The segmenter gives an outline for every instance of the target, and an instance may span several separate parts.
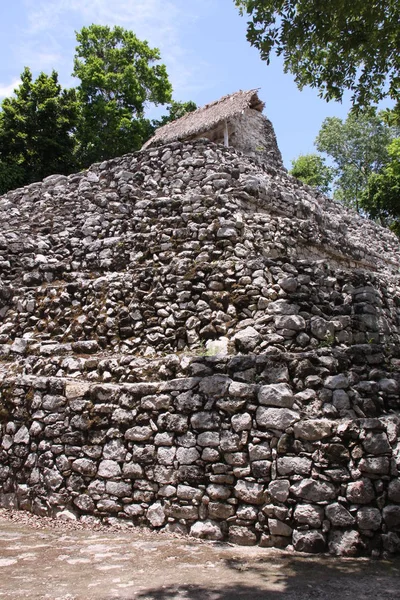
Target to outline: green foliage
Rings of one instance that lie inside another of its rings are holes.
[[[79,159],[83,165],[117,156],[139,149],[145,140],[151,135],[153,130],[150,121],[144,118],[144,110],[148,102],[157,104],[171,101],[172,88],[168,78],[165,66],[157,63],[160,58],[159,50],[150,48],[147,42],[139,40],[134,33],[119,27],[110,28],[106,26],[92,25],[84,28],[77,34],[78,45],[76,51],[73,75],[80,79],[81,83],[78,87],[78,95],[81,105],[81,114],[77,136],[79,144]]]
[[[75,142],[73,136],[78,114],[78,107],[75,90],[63,90],[58,82],[58,75],[54,70],[50,76],[41,73],[34,82],[29,68],[25,68],[21,76],[21,84],[15,91],[15,97],[7,98],[2,102],[0,116],[0,174],[2,191],[18,185],[24,185],[41,179],[53,173],[70,173],[74,166],[74,150]]]
[[[360,197],[368,182],[370,175],[380,171],[389,159],[387,146],[393,138],[396,130],[385,123],[380,116],[371,111],[365,113],[355,114],[351,112],[345,122],[335,116],[325,119],[316,140],[316,146],[318,151],[326,153],[334,161],[335,175],[334,187],[335,191],[335,197],[346,205],[354,207],[359,210]]]
[[[25,182],[24,175],[24,171],[23,167],[15,162],[11,161],[5,161],[0,159],[0,195],[5,194],[7,191],[23,186]]]
[[[242,14],[247,13],[250,18],[247,31],[247,40],[260,50],[261,58],[269,62],[272,50],[283,57],[285,71],[293,74],[300,89],[306,85],[318,88],[321,98],[341,100],[345,89],[353,92],[353,103],[359,106],[367,106],[388,96],[399,102],[400,92],[399,86],[400,56],[399,38],[400,6],[398,0],[353,0],[349,2],[341,0],[234,0]]]
[[[307,154],[305,155],[301,155],[296,159],[292,161],[292,167],[290,174],[307,184],[317,188],[322,193],[327,194],[329,190],[333,177],[333,169],[327,166],[323,157],[322,157],[317,154]]]
[[[152,125],[156,129],[176,120],[180,118],[186,114],[193,111],[197,109],[197,105],[193,101],[183,102],[179,102],[173,100],[167,108],[168,114],[162,116],[160,120],[153,120]]]
[[[388,147],[389,160],[383,169],[378,173],[374,173],[369,177],[367,185],[361,197],[361,206],[372,218],[379,219],[383,225],[388,225],[396,234],[400,236],[400,138],[396,138]]]

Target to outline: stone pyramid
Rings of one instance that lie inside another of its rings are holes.
[[[389,231],[315,192],[273,164],[261,164],[235,150],[202,140],[175,142],[91,166],[87,171],[66,177],[57,175],[0,197],[0,505],[96,523],[122,521],[185,533],[201,538],[349,555],[393,553],[400,549],[399,340],[399,241]]]

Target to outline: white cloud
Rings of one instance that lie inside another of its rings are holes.
[[[8,85],[4,85],[0,84],[0,98],[10,97],[13,93],[15,88],[17,88],[20,84],[21,83],[20,79],[17,79]]]
[[[60,55],[59,45],[63,41],[72,50],[69,57],[70,73],[72,69],[72,55],[75,44],[74,30],[93,23],[104,24],[111,26],[117,25],[133,30],[140,39],[146,39],[151,46],[160,48],[162,60],[166,65],[176,96],[184,100],[189,92],[200,88],[198,82],[205,79],[199,74],[205,71],[205,65],[194,56],[190,56],[181,41],[182,33],[188,25],[196,20],[199,9],[198,0],[25,0],[29,25],[26,34],[23,55],[29,55],[32,59],[29,64],[35,64],[37,69],[45,69],[50,66],[56,68],[63,63],[67,70],[66,59]],[[46,36],[50,48],[39,50],[39,42],[43,43]],[[199,10],[212,10],[212,4],[207,1]],[[57,39],[53,37],[53,32],[57,32]],[[59,63],[53,64],[57,58]],[[52,63],[49,57],[54,58]]]

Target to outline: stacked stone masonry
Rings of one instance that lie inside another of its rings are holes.
[[[45,514],[66,513],[90,522],[119,520],[213,539],[349,555],[393,553],[400,551],[399,339],[399,242],[393,234],[311,190],[271,163],[262,165],[232,149],[199,140],[192,143],[175,143],[92,166],[87,172],[67,177],[56,176],[0,197],[0,504]]]

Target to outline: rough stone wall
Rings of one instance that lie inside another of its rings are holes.
[[[328,351],[298,356],[251,356],[194,358],[181,364],[183,377],[162,382],[145,381],[135,384],[92,384],[71,379],[23,377],[6,383],[0,393],[2,429],[0,503],[47,515],[69,510],[84,521],[123,519],[135,523],[217,540],[225,539],[238,544],[286,547],[292,544],[296,550],[351,555],[365,553],[377,555],[400,550],[400,469],[399,417],[393,414],[379,417],[357,417],[361,398],[375,407],[374,415],[385,407],[399,407],[399,381],[376,374],[371,381],[360,378],[372,369],[365,358],[352,363],[351,354],[334,356]],[[164,366],[178,358],[164,359]]]
[[[279,169],[283,169],[283,163],[281,154],[277,144],[275,133],[271,122],[261,112],[248,108],[242,114],[237,116],[231,123],[233,133],[230,137],[230,145],[259,162],[263,162]]]
[[[297,549],[343,553],[399,551],[398,415],[400,348],[399,244],[395,235],[316,193],[270,163],[262,165],[235,150],[201,140],[191,143],[174,143],[92,166],[88,171],[67,177],[56,176],[0,197],[0,502],[39,511],[74,510],[80,518],[127,518],[136,523],[182,529],[195,535],[270,545],[294,544]]]

